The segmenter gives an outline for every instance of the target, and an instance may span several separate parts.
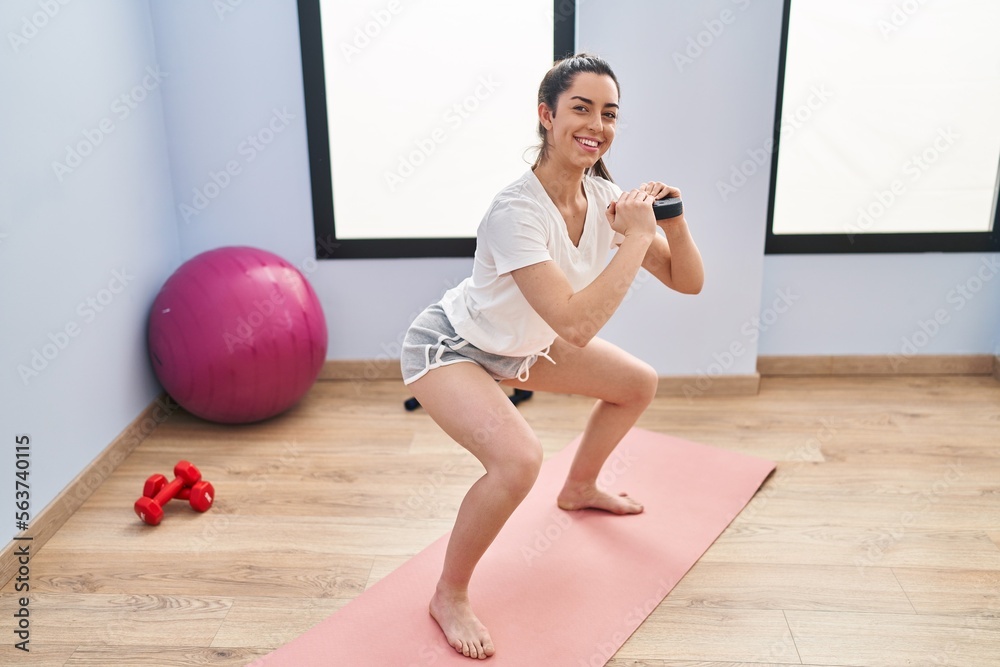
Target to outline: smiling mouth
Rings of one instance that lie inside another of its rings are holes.
[[[574,137],[577,143],[589,150],[596,150],[599,146],[601,142],[599,142],[596,140],[584,137]]]

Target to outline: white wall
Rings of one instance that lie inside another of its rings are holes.
[[[611,64],[620,80],[623,128],[610,153],[609,169],[622,187],[633,187],[649,179],[665,181],[682,189],[686,218],[705,261],[706,283],[699,296],[682,296],[661,288],[652,278],[638,284],[634,297],[616,314],[606,329],[607,337],[648,360],[663,375],[698,374],[747,374],[755,372],[758,334],[753,321],[760,312],[769,164],[741,188],[738,198],[720,199],[715,181],[728,176],[730,167],[746,159],[745,149],[762,146],[773,125],[780,32],[780,2],[737,3],[727,0],[694,3],[651,0],[622,3],[609,0],[582,1],[578,11],[578,49],[602,54]],[[688,52],[689,37],[697,46]]]
[[[0,402],[3,446],[8,473],[13,466],[12,450],[15,434],[31,435],[30,501],[34,517],[160,392],[147,361],[145,334],[146,314],[156,292],[177,263],[178,252],[159,88],[170,74],[157,74],[148,3],[92,0],[64,5],[48,1],[50,17],[38,1],[10,0],[0,7],[0,90],[5,91],[0,111],[0,302],[3,322],[0,332]],[[8,479],[0,495],[5,507],[13,506],[14,484]],[[67,158],[68,145],[86,155]],[[69,159],[70,171],[52,167]]]
[[[162,67],[172,74],[163,87],[163,109],[169,141],[170,166],[174,187],[174,211],[177,216],[182,255],[186,259],[202,251],[222,245],[246,244],[268,248],[295,263],[312,255],[310,189],[305,149],[305,125],[295,2],[244,3],[220,16],[213,4],[197,0],[174,0],[151,3],[156,50]],[[265,145],[256,137],[263,131],[270,143]]]
[[[765,261],[764,293],[786,288],[794,292],[795,303],[785,314],[776,314],[767,331],[761,335],[761,355],[816,355],[887,354],[905,357],[921,354],[1000,354],[1000,255],[993,253],[768,256]]]

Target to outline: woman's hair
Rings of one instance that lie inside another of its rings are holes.
[[[571,86],[578,73],[586,72],[608,76],[613,80],[620,96],[620,86],[616,77],[609,64],[598,56],[585,53],[579,53],[570,57],[557,61],[543,78],[538,90],[538,104],[544,103],[551,109],[554,116],[559,97]],[[548,154],[547,129],[539,122],[538,131],[541,141],[533,168],[538,167]],[[612,181],[611,177],[601,157],[587,173]]]

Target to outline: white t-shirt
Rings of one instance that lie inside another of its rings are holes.
[[[558,335],[531,307],[510,275],[512,270],[553,259],[565,274],[574,291],[580,291],[592,282],[606,266],[614,233],[605,216],[606,207],[620,196],[621,188],[602,178],[587,176],[583,180],[588,204],[582,236],[577,247],[570,241],[565,220],[531,169],[523,176],[498,193],[480,224],[477,233],[477,244],[472,275],[444,294],[441,303],[455,330],[460,336],[484,351],[509,356],[530,356],[547,348]]]

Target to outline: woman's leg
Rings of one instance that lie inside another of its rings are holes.
[[[479,365],[461,362],[433,369],[409,386],[416,399],[445,432],[479,459],[487,471],[470,489],[461,504],[446,552],[443,570],[430,606],[431,613],[442,629],[450,645],[465,655],[474,658],[486,658],[495,652],[488,632],[472,612],[468,596],[468,586],[475,566],[514,510],[532,487],[541,465],[542,449],[536,436],[496,382]]]
[[[624,494],[613,495],[598,487],[597,478],[606,460],[622,438],[632,427],[655,396],[658,376],[652,367],[608,342],[595,338],[584,348],[576,348],[558,337],[549,351],[555,365],[542,358],[531,367],[527,382],[511,380],[502,384],[524,389],[583,395],[598,398],[587,423],[579,447],[558,500],[559,507],[569,510],[595,508],[621,514],[642,512],[642,505]]]

